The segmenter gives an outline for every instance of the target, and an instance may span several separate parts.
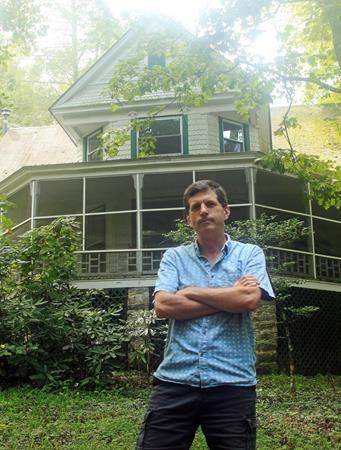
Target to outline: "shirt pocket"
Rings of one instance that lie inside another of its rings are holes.
[[[241,271],[239,270],[223,269],[217,274],[216,279],[216,287],[231,287],[241,276]]]

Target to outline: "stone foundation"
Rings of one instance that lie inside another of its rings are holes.
[[[255,338],[257,362],[257,373],[269,373],[277,370],[277,336],[276,313],[276,307],[275,302],[262,302],[262,306],[253,313],[253,322]]]

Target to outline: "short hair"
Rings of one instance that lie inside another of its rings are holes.
[[[213,191],[216,195],[219,202],[225,208],[228,204],[227,196],[225,191],[220,184],[212,180],[201,180],[196,182],[195,182],[190,185],[185,189],[183,197],[183,201],[185,209],[187,215],[189,211],[189,199],[197,194],[202,192]]]

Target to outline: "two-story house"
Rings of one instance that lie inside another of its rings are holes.
[[[308,279],[303,287],[293,290],[297,304],[318,304],[320,312],[313,326],[319,328],[325,348],[325,353],[318,371],[335,370],[336,313],[340,311],[341,239],[341,213],[335,209],[323,210],[307,198],[307,186],[294,177],[281,175],[260,169],[256,161],[271,148],[271,128],[268,109],[254,111],[247,122],[235,110],[233,92],[217,95],[201,107],[189,109],[184,115],[171,103],[168,95],[146,96],[115,111],[111,110],[111,100],[106,90],[116,64],[132,52],[137,33],[131,29],[51,106],[51,112],[61,127],[47,127],[9,130],[4,136],[0,145],[1,172],[0,191],[18,206],[12,212],[16,234],[48,223],[58,216],[73,216],[79,221],[82,232],[82,244],[79,250],[79,272],[78,287],[85,288],[121,289],[129,302],[148,302],[163,251],[172,244],[163,235],[174,227],[174,221],[183,217],[182,194],[185,187],[195,180],[211,178],[219,182],[227,191],[233,219],[258,218],[263,212],[282,218],[299,217],[312,232],[291,248],[273,248],[272,253],[281,261],[293,261],[292,274]],[[100,134],[107,129],[124,126],[129,120],[132,112],[139,117],[145,117],[152,105],[166,105],[153,124],[152,129],[156,139],[155,156],[139,159],[139,134],[134,132],[115,158],[104,160],[99,138]],[[314,350],[314,333],[311,329],[312,334],[306,344],[312,362],[316,356]],[[153,65],[153,57],[144,62]],[[307,323],[300,332],[307,333]],[[313,372],[312,363],[305,365]]]

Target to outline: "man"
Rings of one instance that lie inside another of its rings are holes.
[[[190,448],[197,428],[201,426],[210,450],[228,450],[255,449],[255,387],[256,381],[252,326],[250,313],[256,309],[262,299],[270,299],[274,294],[266,271],[264,255],[259,247],[234,241],[224,233],[224,225],[230,214],[225,192],[218,183],[207,179],[191,184],[184,192],[184,202],[188,224],[195,230],[197,238],[195,243],[167,250],[161,262],[155,289],[155,310],[158,317],[170,319],[164,359],[155,373],[155,386],[137,445],[137,450],[184,450]]]

